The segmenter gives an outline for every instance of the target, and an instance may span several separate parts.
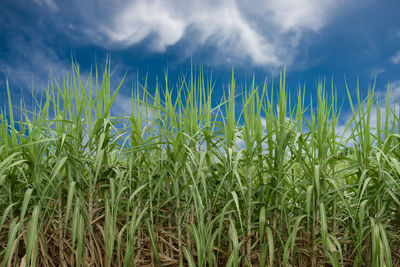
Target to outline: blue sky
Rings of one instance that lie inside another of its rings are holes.
[[[300,82],[313,94],[318,80],[326,77],[328,81],[333,77],[339,96],[345,96],[345,77],[353,91],[358,76],[362,89],[365,93],[377,74],[377,90],[385,90],[388,82],[396,96],[400,96],[400,1],[344,0],[257,0],[242,1],[230,0],[215,1],[153,0],[115,1],[111,0],[95,1],[21,0],[17,1],[1,0],[0,8],[0,99],[5,100],[5,82],[7,77],[14,96],[18,97],[21,93],[29,95],[32,87],[39,91],[46,87],[50,68],[59,77],[71,68],[71,54],[77,59],[84,70],[88,71],[95,61],[102,62],[110,53],[113,66],[117,68],[116,80],[128,71],[127,84],[133,83],[137,70],[142,78],[148,73],[151,81],[157,76],[162,77],[166,67],[172,80],[190,68],[190,60],[213,71],[217,86],[228,80],[233,65],[238,81],[248,81],[254,73],[261,84],[265,77],[276,76],[287,65],[288,85],[291,90],[296,90]],[[130,94],[128,85],[121,93],[120,101]]]

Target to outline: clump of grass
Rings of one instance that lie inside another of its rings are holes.
[[[102,74],[96,69],[82,82],[78,65],[74,64],[71,76],[65,76],[61,83],[52,79],[42,101],[37,100],[33,110],[28,110],[21,104],[19,120],[15,121],[13,102],[9,93],[8,109],[0,112],[0,261],[3,266],[37,265],[42,266],[142,266],[146,265],[197,266],[395,266],[400,264],[400,217],[398,211],[400,207],[400,132],[399,105],[391,102],[388,94],[384,110],[374,103],[373,88],[364,100],[358,92],[357,100],[347,98],[352,112],[345,127],[339,125],[340,112],[334,90],[326,90],[325,84],[319,83],[316,105],[304,106],[305,90],[300,90],[293,106],[285,84],[285,72],[281,73],[278,91],[268,87],[267,82],[260,87],[254,81],[239,92],[233,75],[223,101],[218,105],[213,105],[214,82],[200,71],[181,78],[176,87],[171,88],[166,76],[165,86],[158,83],[152,95],[146,85],[137,84],[132,100],[132,111],[116,118],[110,111],[123,81],[115,88],[111,88],[111,69],[108,61]],[[370,121],[376,111],[378,119],[375,126]],[[242,110],[238,113],[236,104],[241,97]]]

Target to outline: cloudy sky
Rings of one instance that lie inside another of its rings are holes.
[[[394,91],[400,92],[400,2],[396,0],[362,0],[250,0],[246,1],[230,0],[213,1],[207,0],[196,1],[180,0],[84,0],[61,1],[57,0],[0,0],[0,98],[4,101],[6,80],[8,78],[12,92],[16,95],[45,87],[48,79],[50,68],[56,76],[71,69],[71,56],[78,60],[82,68],[87,70],[97,62],[102,62],[110,53],[113,66],[121,75],[128,70],[128,83],[134,81],[137,71],[142,78],[148,73],[151,80],[161,76],[168,67],[171,79],[190,69],[190,61],[213,71],[217,80],[228,80],[233,65],[239,80],[246,81],[255,73],[261,84],[265,77],[276,76],[286,65],[289,88],[295,90],[300,83],[306,85],[307,90],[315,91],[315,83],[320,79],[333,77],[340,96],[345,94],[345,77],[352,89],[359,77],[361,89],[366,91],[377,75],[377,90],[384,90],[389,82]]]

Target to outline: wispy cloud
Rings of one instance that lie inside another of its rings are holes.
[[[96,8],[103,10],[106,19],[95,18],[91,24],[87,25],[86,34],[91,35],[94,43],[107,47],[128,47],[149,40],[151,50],[157,52],[163,52],[169,47],[184,41],[188,51],[181,51],[188,56],[205,46],[213,46],[219,58],[234,59],[246,59],[256,65],[276,67],[291,63],[296,55],[299,42],[306,32],[318,32],[331,20],[342,1],[325,0],[321,1],[313,0],[273,0],[263,1],[259,0],[245,1],[225,0],[217,2],[213,1],[203,1],[191,2],[180,0],[139,0],[113,4],[109,1]]]
[[[322,0],[283,0],[285,1],[278,0],[272,0],[270,1],[265,1],[264,8],[266,10],[271,10],[274,21],[280,28],[283,32],[307,30],[318,31],[330,21],[332,12],[335,12],[334,8],[340,6],[340,1]]]
[[[391,61],[395,64],[399,64],[400,62],[400,50],[398,51],[391,57]]]
[[[10,82],[11,85],[16,85],[30,89],[33,85],[34,90],[39,90],[47,87],[51,71],[58,78],[62,77],[63,73],[70,70],[70,62],[68,64],[59,58],[56,52],[40,40],[23,40],[19,38],[16,38],[10,41],[10,47],[6,57],[0,59],[0,68],[2,71],[1,76],[5,75]]]
[[[386,72],[386,69],[384,68],[374,68],[370,71],[369,78],[373,79],[379,75],[380,74]]]
[[[34,0],[34,2],[42,6],[43,5],[47,6],[49,8],[54,11],[58,11],[59,9],[55,2],[52,0]]]
[[[399,111],[399,106],[397,103],[400,98],[400,80],[397,80],[389,84],[389,106],[386,106],[386,95],[387,91],[383,88],[375,92],[374,97],[375,103],[372,104],[370,114],[370,119],[371,133],[376,135],[376,131],[379,119],[382,126],[385,122],[386,118],[386,114],[389,113],[388,115],[391,116],[393,111],[397,115]],[[342,115],[345,119],[340,122],[337,128],[338,134],[344,134],[345,138],[349,137],[350,131],[344,132],[345,127],[349,123],[349,119],[354,116],[350,113]],[[380,116],[378,116],[378,108],[377,101],[379,104],[379,112]],[[364,102],[364,110],[366,110],[367,106]],[[352,122],[352,126],[354,127],[354,122]]]
[[[106,33],[113,43],[118,43],[124,46],[127,46],[138,43],[151,34],[157,34],[157,40],[154,44],[154,49],[158,51],[164,51],[167,46],[174,44],[180,40],[183,36],[185,28],[185,22],[177,17],[171,12],[169,12],[168,5],[164,2],[155,3],[144,1],[139,1],[128,4],[126,8],[118,14],[114,20],[112,27],[103,26],[104,32]]]

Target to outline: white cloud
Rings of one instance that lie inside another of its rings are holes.
[[[386,69],[384,68],[374,68],[370,71],[369,78],[373,79],[379,75],[380,74],[386,72]]]
[[[395,64],[399,64],[400,62],[400,50],[398,51],[397,52],[397,53],[391,57],[391,61]]]
[[[391,96],[392,101],[398,101],[398,100],[400,97],[400,79],[389,84],[390,98]]]
[[[393,39],[400,38],[400,29],[389,29],[387,33],[388,37],[391,39]]]
[[[390,100],[393,101],[397,101],[400,97],[400,80],[396,80],[396,81],[389,83],[389,88]],[[381,90],[375,92],[375,96],[378,100],[383,101],[387,100],[386,99],[387,88],[385,88]]]
[[[53,0],[35,0],[33,1],[37,3],[37,4],[42,5],[44,4],[45,5],[54,11],[58,11],[59,9],[58,7]]]
[[[113,28],[103,28],[112,41],[125,45],[131,45],[139,42],[148,36],[153,33],[157,33],[157,43],[154,48],[159,51],[165,51],[166,46],[174,44],[182,38],[185,28],[185,22],[179,18],[175,17],[173,13],[169,11],[168,7],[165,2],[137,1],[127,6],[115,17]]]
[[[63,62],[58,56],[54,50],[40,40],[32,40],[27,42],[19,38],[14,39],[10,40],[10,49],[6,58],[0,58],[0,69],[10,82],[10,86],[13,87],[17,85],[27,89],[33,88],[35,91],[47,88],[50,74],[52,72],[59,81],[64,73],[70,70],[70,62]]]
[[[137,100],[136,96],[127,95],[122,92],[119,92],[116,97],[111,109],[112,116],[131,116],[133,113],[134,117],[140,113],[143,120],[143,125],[145,125],[152,122],[154,115],[151,109],[146,106],[142,105],[138,102],[135,100]]]
[[[299,42],[306,31],[318,32],[328,23],[342,1],[326,0],[270,0],[266,1],[256,0],[249,1],[225,0],[216,2],[211,0],[197,1],[171,0],[137,0],[110,7],[111,2],[104,3],[103,9],[111,11],[105,13],[110,20],[104,19],[95,19],[92,23],[92,29],[87,29],[86,33],[92,34],[95,43],[105,46],[116,46],[125,47],[134,45],[146,40],[152,40],[152,50],[158,52],[164,52],[168,47],[184,41],[186,51],[182,51],[185,56],[189,56],[206,44],[216,48],[215,53],[219,58],[249,60],[256,65],[276,67],[291,63],[296,55]]]
[[[122,115],[126,116],[130,116],[133,110],[135,104],[131,101],[133,101],[131,97],[132,96],[123,95],[122,93],[118,93],[116,97],[114,102],[112,106],[112,110],[115,115],[118,116]]]
[[[319,31],[329,20],[330,12],[338,2],[329,0],[273,0],[265,2],[265,9],[272,8],[274,21],[283,31],[303,30],[302,29],[315,31]]]
[[[386,119],[386,113],[389,112],[389,116],[393,116],[392,115],[393,110],[395,114],[398,114],[400,108],[398,104],[400,97],[400,79],[389,84],[389,107],[386,106],[386,95],[387,91],[385,89],[374,92],[375,103],[372,104],[370,114],[370,125],[372,134],[376,134],[377,130],[378,120],[379,119],[378,114],[378,107],[376,102],[379,102],[379,107],[381,128],[384,124]],[[349,120],[354,116],[351,114],[347,114],[343,116],[348,118],[345,121],[340,123],[337,127],[338,133],[343,134],[345,127],[349,122]],[[350,135],[349,129],[348,131],[344,133],[343,137],[347,139]],[[366,110],[367,106],[364,102],[364,110]],[[354,122],[352,122],[352,126],[354,127]]]

